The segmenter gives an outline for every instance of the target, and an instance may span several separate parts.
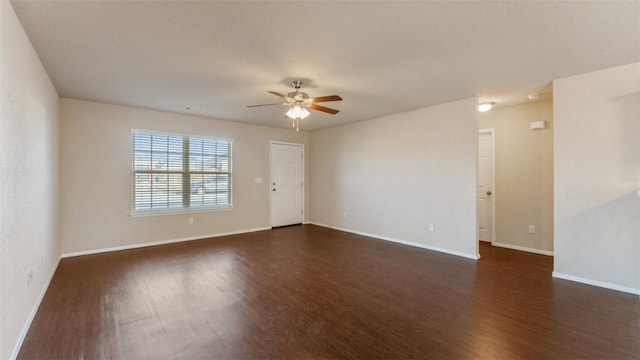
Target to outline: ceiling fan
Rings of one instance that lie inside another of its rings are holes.
[[[246,107],[254,107],[278,105],[290,106],[290,110],[285,115],[293,120],[292,126],[299,130],[299,120],[305,118],[310,114],[308,109],[324,112],[332,115],[336,114],[340,111],[338,110],[315,104],[321,102],[339,101],[343,100],[340,96],[336,95],[323,96],[319,97],[311,98],[307,93],[300,91],[303,81],[297,80],[291,83],[291,86],[296,90],[285,95],[281,93],[273,91],[267,91],[270,93],[284,99],[284,102],[265,104],[253,105],[249,105]]]

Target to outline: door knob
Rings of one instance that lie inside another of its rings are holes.
[[[493,193],[491,191],[487,191],[486,194],[486,195],[490,195]]]

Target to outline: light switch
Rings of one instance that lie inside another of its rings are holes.
[[[258,177],[254,179],[254,182],[257,183],[262,183],[262,178]]]

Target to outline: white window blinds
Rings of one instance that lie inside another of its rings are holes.
[[[134,190],[133,205],[134,212],[147,212],[231,207],[232,203],[232,178],[231,141],[178,135],[159,134],[140,131],[133,131],[133,186]]]

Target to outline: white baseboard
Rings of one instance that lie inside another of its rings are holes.
[[[312,221],[308,221],[307,224],[314,225],[327,228],[332,228],[331,226],[326,224],[314,222]]]
[[[599,281],[580,277],[575,276],[561,273],[554,271],[553,270],[552,277],[577,282],[599,287],[610,289],[633,294],[640,295],[640,289],[628,287],[623,286],[606,282]]]
[[[444,253],[458,256],[475,260],[479,260],[479,256],[476,254],[469,254],[452,250],[447,249],[404,240],[394,238],[385,236],[358,231],[344,228],[336,227],[324,224],[314,222],[310,222],[310,224],[333,229],[341,231],[355,234],[378,239],[411,246]]]
[[[47,291],[51,281],[58,267],[60,261],[60,257],[52,269],[49,275],[47,280],[42,289],[40,294],[37,299],[25,323],[17,341],[10,357],[10,360],[16,360],[21,348],[32,322]]]
[[[157,241],[147,243],[143,243],[128,245],[84,251],[65,253],[61,255],[61,258],[65,258],[86,255],[115,251],[124,250],[147,247],[181,242],[197,240],[201,240],[209,238],[233,235],[267,230],[271,230],[271,227],[259,227],[257,228],[247,229],[243,230],[213,234],[201,235],[190,237]]]
[[[539,254],[543,255],[552,256],[554,255],[553,251],[544,250],[526,247],[509,244],[496,242],[491,244],[493,245],[493,246],[505,248],[522,251]]]

